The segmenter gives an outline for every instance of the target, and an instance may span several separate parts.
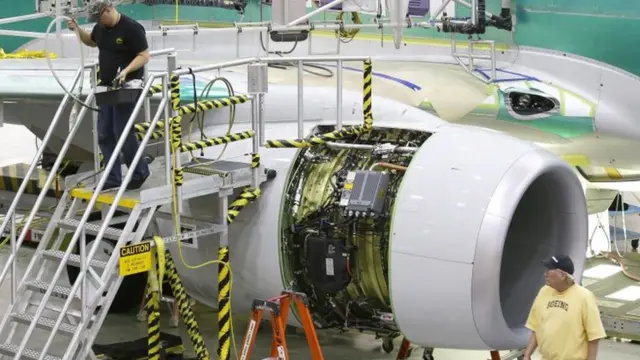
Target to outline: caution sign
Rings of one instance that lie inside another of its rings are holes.
[[[120,258],[119,262],[120,266],[120,276],[126,276],[151,270],[152,263],[151,244],[150,242],[145,242],[137,244],[124,246],[120,248]]]

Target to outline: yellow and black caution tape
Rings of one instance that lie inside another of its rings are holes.
[[[160,130],[156,130],[151,134],[151,138],[154,140],[158,140],[162,138],[163,136],[163,132]],[[137,132],[136,133],[136,137],[138,141],[142,141],[144,137],[146,134],[145,133]]]
[[[170,78],[169,89],[171,100],[171,105],[173,110],[178,110],[180,106],[180,77],[174,74],[171,74]]]
[[[260,166],[260,154],[258,153],[252,153],[251,156],[251,168],[256,168]]]
[[[201,101],[181,106],[178,110],[179,115],[193,114],[194,113],[207,111],[240,104],[244,103],[248,101],[248,95],[237,95],[213,100]]]
[[[149,90],[147,96],[152,96],[156,94],[161,93],[163,89],[163,85],[161,84],[155,84],[157,85],[152,85]]]
[[[312,145],[303,139],[292,139],[290,140],[267,140],[265,147],[269,148],[304,148],[309,147]]]
[[[241,210],[245,207],[250,203],[254,201],[261,196],[261,191],[258,187],[257,189],[246,188],[231,204],[228,209],[227,222],[229,224],[231,224],[239,214]]]
[[[249,100],[247,95],[238,95],[214,100],[202,101],[181,106],[176,109],[180,115],[184,115],[211,110],[244,103]],[[138,138],[143,138],[152,123],[149,122],[143,122],[135,124],[135,129],[138,134]],[[163,136],[164,132],[161,130],[155,130],[153,135],[156,140]],[[164,127],[164,120],[159,120],[156,127],[160,129]],[[170,123],[173,123],[177,117],[175,117],[170,119]],[[171,94],[172,100],[172,104],[174,104],[174,93]]]
[[[230,360],[231,336],[231,304],[230,300],[231,288],[231,275],[228,267],[225,265],[229,263],[229,250],[227,246],[219,248],[218,259],[219,260],[218,267],[218,339],[219,343],[218,350],[218,358],[221,360]]]
[[[135,127],[136,132],[144,135],[147,132],[151,125],[151,122],[141,122],[143,123],[138,123],[134,124],[134,129]],[[160,129],[164,128],[164,120],[159,120],[156,125],[156,129]],[[172,119],[174,118],[170,119],[170,123],[174,120]]]
[[[171,138],[170,138],[172,154],[175,154],[177,150],[181,148],[182,140],[182,117],[178,116],[171,119],[170,128],[171,126]],[[178,168],[175,166],[175,162],[172,161],[172,165],[174,176],[174,186],[181,186],[184,181],[184,172],[182,168]]]
[[[304,148],[324,144],[329,141],[334,141],[349,135],[359,135],[371,130],[364,125],[358,125],[356,126],[348,127],[312,137],[308,139],[280,140],[267,140],[266,145],[267,148]]]
[[[372,103],[372,63],[371,59],[364,60],[363,79],[363,104],[364,126],[370,128],[373,126]]]
[[[147,314],[148,336],[147,335],[148,347],[148,360],[160,360],[161,353],[160,332],[160,303],[161,293],[165,270],[165,251],[163,239],[158,236],[154,236],[153,240],[156,246],[153,248],[155,253],[152,257],[152,265],[148,277],[146,310]]]
[[[32,173],[31,177],[27,179],[26,176],[30,165],[25,163],[14,164],[0,167],[0,190],[12,192],[18,192],[23,181],[27,180],[27,185],[24,191],[25,194],[38,195],[44,189],[49,172],[43,169],[36,168]],[[46,193],[47,197],[58,197],[63,192],[64,184],[64,179],[60,176],[56,176]],[[57,171],[59,175],[69,164],[69,161],[65,161],[63,167]]]
[[[206,347],[197,322],[190,304],[185,290],[183,286],[172,258],[168,250],[166,253],[166,275],[173,294],[177,302],[180,314],[183,320],[197,357],[200,360],[210,360],[210,355]]]
[[[356,126],[348,127],[312,137],[308,139],[297,139],[283,140],[279,139],[273,140],[267,140],[265,146],[268,148],[305,148],[323,144],[329,141],[333,141],[349,135],[359,135],[371,131],[373,127],[372,100],[372,63],[371,59],[364,60],[363,79],[363,110],[364,124]]]
[[[254,136],[255,132],[252,130],[241,132],[218,137],[212,137],[184,144],[181,145],[181,152],[185,152],[192,151],[198,149],[203,149],[208,147],[220,145],[224,144],[248,139]]]

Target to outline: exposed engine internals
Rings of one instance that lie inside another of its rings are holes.
[[[310,298],[310,308],[318,328],[355,329],[374,332],[382,336],[393,336],[398,334],[390,306],[388,278],[388,252],[391,217],[397,190],[415,152],[431,133],[398,129],[374,128],[371,132],[300,150],[293,164],[285,194],[281,233],[283,258],[284,280],[293,290],[305,292]],[[333,126],[318,126],[313,133],[320,134],[334,130]]]

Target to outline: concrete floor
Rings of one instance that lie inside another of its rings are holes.
[[[391,354],[386,354],[381,350],[380,341],[368,335],[353,335],[347,336],[324,332],[319,335],[325,358],[334,360],[347,359],[367,359],[372,360],[395,359],[395,351]],[[106,321],[96,342],[100,344],[107,344],[134,340],[146,336],[146,323],[137,321],[136,314],[126,315],[109,316]],[[607,340],[602,343],[599,360],[636,360],[640,358],[640,346],[631,344]],[[196,307],[196,316],[208,347],[215,355],[216,343],[216,315],[214,311]],[[486,352],[451,350],[447,349],[436,349],[434,353],[435,358],[439,360],[475,360],[488,359],[490,355]],[[292,359],[310,359],[304,335],[292,334],[287,336]],[[164,332],[181,335],[187,350],[187,355],[192,355],[191,348],[186,332],[182,326],[177,329],[170,329],[168,322],[168,313],[166,305],[162,305],[163,317],[161,321],[161,327]],[[259,334],[252,358],[261,359],[267,357],[270,347],[270,332],[264,331]],[[234,327],[235,340],[239,349],[244,333],[247,315],[243,314],[235,314]],[[19,253],[17,266],[19,278],[23,274],[34,251],[33,249],[23,248]],[[10,300],[10,280],[6,280],[0,289],[0,309],[5,313]],[[5,264],[10,248],[5,246],[0,252],[0,265]],[[33,343],[45,342],[41,334],[37,333],[32,338]],[[413,351],[412,359],[422,359],[422,350]],[[54,344],[54,352],[64,350]],[[397,339],[395,343],[397,349],[401,339]]]

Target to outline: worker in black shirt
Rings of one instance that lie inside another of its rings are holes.
[[[143,26],[134,20],[118,12],[111,0],[92,0],[88,7],[88,21],[97,23],[90,33],[80,28],[75,20],[67,22],[69,29],[74,30],[78,28],[81,40],[85,45],[99,48],[99,78],[101,85],[108,86],[113,84],[115,80],[125,82],[136,79],[144,79],[144,67],[148,62],[150,58],[146,36]],[[106,165],[113,154],[117,143],[135,107],[135,103],[126,103],[115,105],[101,105],[97,127],[99,143]],[[140,188],[148,177],[150,173],[146,159],[143,155],[139,160],[127,189],[132,190]],[[122,153],[129,168],[140,145],[133,131],[130,131],[122,148]],[[119,188],[122,182],[121,161],[117,161],[107,178],[103,190]]]

